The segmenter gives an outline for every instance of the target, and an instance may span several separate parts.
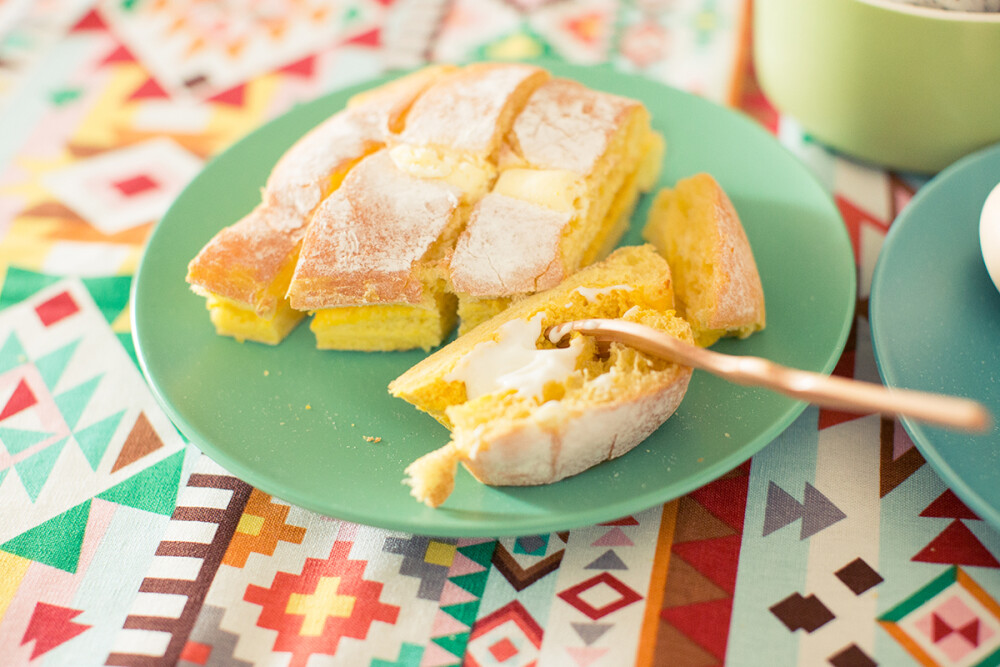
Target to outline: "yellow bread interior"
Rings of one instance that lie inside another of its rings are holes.
[[[763,290],[753,254],[738,215],[721,186],[709,174],[698,174],[678,182],[674,189],[663,189],[654,200],[643,235],[667,260],[672,269],[679,312],[691,323],[697,344],[706,348],[724,336],[746,337],[763,328],[766,321]]]
[[[669,267],[651,246],[638,246],[619,249],[602,262],[590,266],[571,276],[556,287],[515,301],[507,309],[423,360],[391,383],[388,388],[391,394],[409,402],[447,426],[452,426],[447,408],[466,402],[467,396],[463,382],[445,379],[472,348],[485,341],[495,340],[500,326],[513,320],[529,320],[539,313],[544,313],[543,330],[555,324],[576,319],[595,317],[619,317],[634,306],[662,312],[672,310],[674,305],[673,290]],[[539,338],[538,347],[554,347],[551,343]]]
[[[276,346],[292,331],[305,316],[305,313],[291,309],[286,301],[280,302],[272,316],[266,319],[238,304],[209,295],[206,300],[206,306],[209,311],[210,319],[219,335],[232,337],[241,343],[248,340]]]
[[[457,298],[457,313],[459,321],[458,335],[463,336],[480,324],[500,313],[510,305],[511,299],[507,297],[489,298],[480,298],[467,295],[459,294]]]
[[[455,325],[455,296],[439,289],[435,293],[427,292],[421,304],[399,304],[343,307],[323,309],[315,312],[310,327],[315,335],[318,349],[356,350],[361,351],[392,351],[419,348],[427,350],[438,345],[449,333]]]

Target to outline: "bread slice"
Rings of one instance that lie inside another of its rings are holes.
[[[727,195],[712,176],[702,173],[679,181],[673,189],[665,189],[658,193],[643,231],[643,237],[655,246],[668,261],[674,276],[678,312],[690,322],[698,345],[708,347],[724,336],[744,338],[765,327],[766,318],[763,288],[751,247],[737,213]]]
[[[476,64],[452,71],[435,82],[414,102],[401,126],[390,139],[388,148],[365,159],[348,175],[342,187],[317,209],[287,293],[293,308],[316,312],[311,325],[320,349],[393,350],[438,346],[455,324],[456,299],[446,289],[443,263],[475,202],[487,192],[496,176],[496,158],[500,141],[532,90],[549,76],[543,69],[525,65]]]
[[[601,347],[593,339],[573,334],[567,347],[557,348],[543,334],[549,327],[562,322],[591,317],[621,318],[649,325],[690,342],[693,338],[688,324],[673,314],[673,296],[669,267],[651,246],[620,248],[603,261],[581,270],[555,288],[518,300],[502,313],[423,360],[391,383],[388,391],[425,411],[453,430],[448,445],[415,461],[406,470],[414,497],[433,507],[441,504],[451,491],[459,461],[480,481],[492,485],[532,485],[552,483],[627,452],[648,436],[675,411],[686,391],[691,369],[647,356],[617,342]]]
[[[589,89],[579,83],[562,79],[550,79],[535,90],[505,138],[499,161],[500,173],[490,195],[479,204],[450,261],[450,280],[459,298],[460,334],[507,306],[512,297],[554,287],[567,276],[611,251],[627,228],[631,211],[640,192],[653,187],[662,157],[662,139],[650,127],[648,114],[640,102]]]
[[[447,332],[436,297],[445,290],[434,259],[457,233],[462,190],[445,182],[415,178],[396,168],[386,149],[367,157],[350,172],[341,187],[321,204],[306,235],[288,292],[292,308],[318,312],[312,326],[319,348],[351,345],[348,349],[384,350],[436,345]],[[350,323],[351,319],[374,326],[369,336],[356,336],[364,330],[329,331],[330,327]],[[394,328],[410,334],[383,340],[378,337],[381,331]],[[323,313],[328,308],[338,312]]]
[[[290,307],[284,297],[298,257],[299,247],[314,210],[322,200],[338,187],[346,174],[360,159],[382,147],[390,133],[399,129],[403,117],[416,97],[436,80],[455,68],[448,66],[431,66],[351,99],[347,109],[335,114],[302,137],[278,160],[263,189],[262,201],[244,218],[216,234],[189,264],[187,280],[195,292],[206,297],[210,316],[219,334],[276,345],[295,327],[305,314]]]

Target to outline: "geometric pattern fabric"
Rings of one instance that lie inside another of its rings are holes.
[[[809,409],[780,438],[731,473],[668,504],[603,524],[545,535],[458,539],[402,534],[320,517],[252,488],[185,444],[155,403],[138,371],[129,333],[129,283],[156,220],[205,161],[241,136],[298,103],[396,66],[414,66],[431,59],[548,57],[633,71],[723,103],[739,104],[808,165],[833,197],[858,261],[857,312],[836,375],[876,378],[866,313],[871,271],[891,222],[926,181],[834,156],[766,102],[746,59],[746,6],[741,0],[678,0],[662,4],[588,0],[426,0],[152,2],[40,0],[0,16],[0,93],[5,131],[0,136],[0,547],[0,649],[4,664],[307,665],[654,665],[791,664],[851,667],[878,665],[995,665],[1000,657],[1000,537],[936,478],[898,420]]]

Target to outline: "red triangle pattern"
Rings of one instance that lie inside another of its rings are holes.
[[[671,548],[673,554],[731,596],[735,588],[749,484],[749,461],[727,475],[689,494],[688,498],[698,503],[709,513],[733,529],[733,535],[674,543]],[[680,633],[722,662],[726,653],[732,606],[732,597],[706,600],[664,608],[660,617]],[[680,655],[674,655],[665,646],[661,656],[668,660],[681,659]],[[691,532],[697,531],[697,527],[691,527]]]
[[[948,489],[922,511],[919,516],[923,517],[979,520],[979,517],[962,502],[954,493],[951,489]]]
[[[238,107],[243,106],[245,102],[246,90],[245,84],[241,84],[221,92],[209,98],[208,101]]]
[[[37,398],[24,379],[21,379],[0,414],[0,420],[3,420],[37,404]]]
[[[628,516],[616,520],[597,524],[603,526],[635,526],[640,524],[633,516]]]
[[[728,636],[732,606],[732,598],[698,603],[661,610],[661,618],[667,621],[683,634],[709,652],[720,661],[724,660]]]
[[[745,474],[724,477],[698,489],[687,496],[696,501],[712,514],[727,524],[738,533],[742,533],[749,482],[749,467]]]
[[[673,544],[672,552],[694,567],[699,572],[729,594],[734,595],[736,582],[738,561],[742,538],[739,534],[730,536]]]
[[[957,630],[964,637],[975,647],[979,647],[979,640],[980,620],[977,618]]]
[[[952,628],[936,614],[932,614],[932,638],[934,643],[936,643],[953,632]]]
[[[380,28],[376,28],[354,36],[344,41],[343,44],[349,44],[372,47],[379,47],[381,44],[381,37]]]
[[[929,544],[912,558],[913,561],[954,565],[975,566],[1000,569],[1000,564],[990,551],[984,546],[961,520],[955,519]]]
[[[96,9],[92,9],[81,18],[70,30],[72,32],[98,31],[104,31],[108,29],[107,25]]]
[[[73,622],[72,619],[82,613],[82,611],[41,602],[37,602],[21,642],[22,645],[34,640],[35,642],[31,655],[32,660],[69,640],[93,626]]]
[[[315,55],[311,55],[289,64],[279,69],[278,72],[307,78],[312,77],[315,71],[316,63],[316,59]]]
[[[151,77],[133,92],[129,98],[130,101],[146,99],[162,99],[169,98],[169,95],[156,80]]]
[[[137,60],[133,54],[123,45],[118,45],[116,49],[114,50],[100,62],[99,66],[105,66],[118,63],[127,62],[137,62]]]

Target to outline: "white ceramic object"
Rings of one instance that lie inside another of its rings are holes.
[[[979,234],[982,253],[987,270],[994,284],[1000,289],[1000,184],[997,184],[988,196],[983,206],[980,218]]]

